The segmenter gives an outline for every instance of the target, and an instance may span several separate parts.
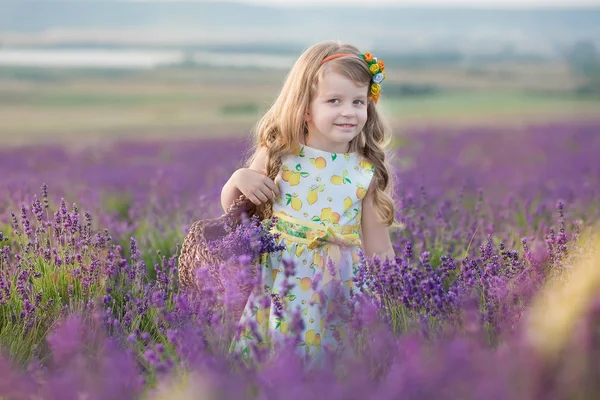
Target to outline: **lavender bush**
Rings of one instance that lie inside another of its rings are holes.
[[[0,398],[67,398],[84,395],[88,398],[196,398],[200,392],[208,398],[305,398],[309,396],[336,398],[453,398],[543,399],[591,398],[597,390],[599,338],[598,283],[589,277],[587,295],[570,293],[581,300],[575,318],[552,351],[533,332],[542,329],[552,336],[557,324],[529,324],[530,315],[540,315],[545,297],[579,281],[571,276],[578,265],[598,265],[597,245],[591,238],[600,218],[600,141],[596,132],[600,125],[584,123],[530,127],[520,131],[486,130],[451,132],[422,131],[406,134],[394,157],[398,218],[404,228],[393,232],[395,260],[363,259],[355,285],[369,290],[355,293],[353,305],[338,305],[348,308],[348,331],[338,334],[347,349],[340,353],[325,350],[318,364],[299,357],[290,345],[272,356],[257,348],[261,363],[243,363],[229,345],[239,329],[233,320],[208,312],[213,296],[209,290],[191,297],[178,290],[176,257],[187,228],[196,219],[220,214],[219,191],[248,144],[244,141],[124,143],[72,152],[62,147],[26,147],[0,151],[0,212]],[[275,248],[266,228],[254,222],[243,226],[222,243],[215,243],[234,257],[223,270],[247,266],[248,259]],[[294,322],[295,310],[288,310],[291,337],[303,328]],[[555,310],[573,301],[564,297]],[[242,272],[231,279],[249,279]]]

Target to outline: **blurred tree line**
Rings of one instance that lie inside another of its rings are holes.
[[[582,40],[569,47],[565,53],[565,57],[569,65],[572,72],[577,76],[583,78],[584,83],[577,88],[576,92],[580,95],[587,95],[600,96],[600,54],[594,42],[590,40]]]

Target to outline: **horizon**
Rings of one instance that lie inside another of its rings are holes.
[[[354,7],[371,7],[375,6],[396,7],[416,7],[453,8],[511,9],[546,8],[567,8],[596,7],[600,8],[600,0],[574,0],[570,1],[560,0],[504,0],[500,1],[496,0],[372,0],[367,3],[363,0],[128,0],[126,1],[143,3],[147,2],[158,3],[204,3],[208,2],[219,3],[238,3],[248,5],[267,6],[287,8],[304,8],[308,6],[314,7],[342,5]]]

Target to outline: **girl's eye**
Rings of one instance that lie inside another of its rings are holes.
[[[364,101],[360,100],[355,100],[355,104],[364,104]]]
[[[339,103],[339,99],[332,99],[328,101],[331,103],[336,104],[337,104],[338,101]]]

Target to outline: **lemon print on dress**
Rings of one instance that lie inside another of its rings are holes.
[[[289,326],[288,322],[284,319],[282,319],[279,317],[278,317],[275,319],[276,325],[275,329],[279,329],[282,334],[286,334],[288,332]]]
[[[310,157],[309,162],[313,165],[318,169],[324,169],[327,165],[327,161],[322,157],[319,157],[315,158],[311,158]]]
[[[286,201],[287,199],[286,205],[290,205],[290,203],[293,210],[299,211],[302,207],[302,202],[298,197],[298,193],[295,193],[291,194],[287,193],[285,195]]]
[[[295,301],[295,300],[297,297],[295,294],[289,293],[284,297],[282,298],[282,302],[284,307],[288,307],[289,303]]]
[[[348,184],[352,183],[350,179],[348,177],[348,172],[345,168],[342,172],[342,176],[337,175],[333,175],[330,179],[330,183],[337,185]]]
[[[295,186],[299,184],[301,175],[298,173],[291,171],[287,166],[283,165],[282,168],[282,180],[289,183],[291,187],[292,186]]]
[[[305,247],[301,246],[297,246],[295,252],[296,256],[299,257],[301,256],[305,249]]]
[[[315,216],[313,219],[314,222],[329,222],[333,224],[335,224],[339,223],[340,219],[340,214],[336,212],[333,212],[331,208],[327,207],[322,209],[321,212],[320,218]]]
[[[301,176],[303,178],[310,176],[309,172],[303,172],[301,164],[297,164],[295,167],[295,171],[290,170],[288,166],[284,165],[282,167],[282,180],[289,183],[291,187],[299,184]]]
[[[297,154],[300,157],[305,157],[304,146],[299,146],[301,145],[297,143],[293,143],[291,147],[291,151],[293,154]]]
[[[351,219],[358,214],[359,211],[358,208],[354,208],[351,212],[351,209],[354,203],[352,199],[349,196],[345,198],[344,203],[344,210],[345,208],[344,215],[349,219]],[[353,210],[354,214],[353,216],[352,212]]]
[[[282,303],[284,308],[292,307],[296,308],[295,307],[293,304],[289,304],[295,301],[297,297],[295,294],[289,293],[284,297],[283,296]]]
[[[361,200],[366,196],[367,190],[359,183],[357,183],[356,195],[359,200]]]
[[[296,277],[296,281],[302,291],[309,291],[311,288],[312,282],[311,278],[307,277],[302,278],[298,277]]]
[[[321,185],[313,185],[311,186],[308,194],[307,197],[308,204],[312,205],[313,204],[318,201],[318,193],[324,191],[325,186],[323,184]]]
[[[320,346],[321,344],[321,336],[319,333],[315,333],[314,329],[312,329],[305,332],[305,344],[307,345],[316,346]]]
[[[365,159],[363,159],[362,161],[361,159],[360,165],[359,163],[361,169],[366,170],[372,172],[374,172],[374,166],[372,163]]]
[[[268,308],[264,310],[262,309],[258,310],[256,314],[256,321],[260,326],[261,324],[262,326],[263,322],[266,322],[265,316],[270,314],[270,309]]]
[[[346,211],[350,209],[352,207],[353,203],[352,199],[349,196],[344,199],[344,210]]]

